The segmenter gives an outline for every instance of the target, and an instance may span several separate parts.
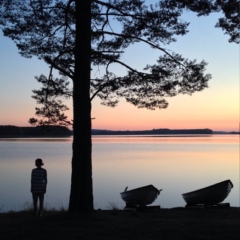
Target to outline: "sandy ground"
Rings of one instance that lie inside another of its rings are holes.
[[[172,239],[185,240],[192,239],[197,240],[201,239],[208,240],[231,240],[240,239],[240,208],[216,209],[191,209],[177,208],[175,209],[162,209],[151,211],[135,211],[113,210],[105,211],[101,210],[95,211],[89,215],[69,214],[66,212],[45,212],[42,217],[33,217],[30,212],[22,212],[0,213],[0,240],[16,240],[14,239],[29,240],[33,239],[36,240],[56,240],[87,239],[91,240],[98,239],[127,239],[131,240],[146,239]]]

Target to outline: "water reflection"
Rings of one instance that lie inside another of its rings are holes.
[[[179,138],[169,143],[162,141],[158,141],[151,139],[154,143],[145,142],[141,139],[137,142],[127,139],[127,145],[117,143],[116,138],[114,143],[109,143],[110,150],[104,155],[101,155],[95,156],[94,169],[95,183],[96,189],[103,189],[110,192],[115,196],[127,186],[131,189],[149,184],[153,184],[156,188],[162,188],[163,192],[154,204],[158,204],[164,207],[184,206],[185,204],[181,196],[182,193],[204,187],[229,178],[235,183],[235,187],[227,200],[234,206],[239,206],[239,175],[238,142],[231,138],[229,142],[226,138],[217,139],[210,144],[203,138],[194,139],[185,139],[181,142]],[[104,151],[104,144],[95,144],[96,152]],[[122,204],[121,199],[115,202],[122,208]],[[107,176],[103,181],[102,176]],[[110,201],[106,197],[105,202]],[[187,140],[190,144],[185,144]],[[100,197],[103,198],[104,194]],[[104,159],[100,158],[104,156]]]
[[[233,135],[208,136],[195,137],[187,136],[169,137],[134,136],[128,137],[124,136],[99,136],[93,137],[93,168],[94,200],[95,208],[109,209],[112,204],[120,208],[124,208],[124,203],[121,199],[119,193],[124,190],[127,185],[130,189],[146,185],[152,184],[159,189],[163,189],[161,194],[153,205],[160,205],[164,208],[186,205],[180,194],[213,184],[230,178],[235,186],[225,202],[230,202],[232,206],[239,206],[239,136]],[[18,210],[23,208],[26,203],[31,204],[30,183],[30,176],[31,170],[34,166],[34,161],[37,157],[41,157],[45,163],[44,167],[48,170],[48,188],[45,201],[49,208],[56,208],[67,207],[70,190],[71,160],[71,138],[64,139],[14,139],[0,140],[1,165],[0,172],[0,211]]]

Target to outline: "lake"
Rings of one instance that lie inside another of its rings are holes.
[[[170,136],[93,136],[93,175],[94,205],[95,209],[110,209],[114,207],[121,209],[125,206],[119,194],[128,186],[128,190],[150,184],[163,190],[153,205],[159,205],[163,208],[182,207],[186,204],[180,194],[198,189],[230,178],[234,185],[230,194],[224,202],[228,202],[233,206],[240,206],[239,184],[240,180],[239,173],[239,135],[186,135],[182,136],[172,135]],[[36,139],[0,139],[0,212],[23,210],[32,205],[30,189],[30,175],[36,158],[42,158],[48,173],[48,185],[45,197],[45,207],[58,209],[63,208],[67,209],[70,191],[71,167],[71,147],[72,138]]]

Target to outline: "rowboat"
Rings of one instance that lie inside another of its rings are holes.
[[[220,182],[198,190],[182,194],[182,196],[187,204],[187,206],[190,205],[195,205],[202,204],[206,206],[209,205],[213,205],[221,203],[228,196],[230,192],[233,187],[233,183],[229,180],[225,180],[225,181]]]
[[[121,197],[126,203],[126,205],[127,205],[146,206],[154,202],[162,190],[163,189],[159,190],[152,185],[149,185],[145,186],[127,191],[127,187],[126,186],[125,191],[120,193]]]

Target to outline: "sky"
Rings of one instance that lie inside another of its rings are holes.
[[[215,131],[239,131],[240,119],[239,92],[240,94],[240,79],[239,62],[240,52],[239,45],[228,42],[228,35],[224,35],[223,31],[219,28],[214,27],[217,21],[217,14],[211,16],[198,18],[193,13],[187,13],[184,18],[190,21],[189,32],[186,36],[178,37],[178,41],[165,47],[190,59],[205,60],[208,64],[206,72],[212,75],[208,88],[200,92],[195,93],[191,96],[187,95],[181,95],[171,98],[167,98],[169,105],[167,109],[153,110],[139,109],[121,99],[117,107],[111,108],[101,105],[99,100],[95,99],[92,103],[92,115],[95,119],[92,122],[92,128],[97,129],[120,130],[143,130],[164,128],[175,129],[186,129],[209,128]],[[33,89],[38,89],[40,86],[34,77],[43,74],[48,75],[49,68],[44,62],[35,58],[28,59],[21,57],[14,43],[11,39],[7,38],[0,32],[0,120],[0,125],[30,126],[28,122],[30,117],[34,117],[36,104],[35,100],[31,98]],[[158,51],[152,49],[146,48],[142,44],[137,44],[127,50],[126,54],[123,59],[127,62],[133,64],[135,68],[142,69],[146,65],[155,62],[159,55]],[[72,111],[70,110],[68,114],[71,119]],[[71,110],[71,101],[68,104]]]

